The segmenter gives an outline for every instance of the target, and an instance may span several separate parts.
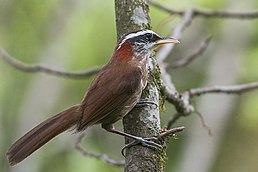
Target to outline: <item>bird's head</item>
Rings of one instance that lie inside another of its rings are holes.
[[[157,34],[151,30],[139,30],[141,31],[132,32],[125,35],[120,39],[114,53],[113,58],[116,58],[126,60],[138,59],[140,60],[149,57],[153,49],[157,47],[159,45],[173,43],[171,44],[179,43],[179,41],[173,38],[165,38],[161,37]]]

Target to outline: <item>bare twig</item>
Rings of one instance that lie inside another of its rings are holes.
[[[168,129],[172,127],[173,125],[181,116],[179,113],[175,113],[169,121],[168,120],[167,127]]]
[[[197,50],[192,54],[187,57],[180,59],[171,64],[171,67],[175,69],[176,68],[183,67],[187,65],[197,58],[203,55],[203,54],[207,49],[208,46],[210,42],[212,37],[210,35],[209,37],[205,39],[205,40]]]
[[[85,156],[87,156],[95,158],[103,161],[109,164],[111,164],[116,166],[123,167],[125,165],[125,161],[123,160],[119,160],[121,161],[114,160],[108,157],[108,155],[104,154],[99,154],[92,152],[86,151],[80,144],[84,136],[84,134],[81,134],[77,141],[75,145],[75,147],[79,152]]]
[[[187,91],[190,97],[199,96],[205,94],[212,93],[216,93],[233,94],[240,94],[257,89],[258,89],[258,82],[254,82],[250,83],[237,85],[221,86],[214,86],[199,88],[191,89]]]
[[[235,12],[223,11],[219,11],[203,9],[193,9],[193,17],[197,17],[214,18],[219,18],[238,19],[258,19],[258,11],[248,12]],[[169,13],[175,15],[183,16],[185,12],[184,10],[178,10],[170,8],[155,1],[149,0],[149,3],[153,6]]]
[[[177,127],[170,129],[162,131],[161,134],[156,138],[158,139],[162,139],[172,136],[177,133],[182,131],[186,128],[183,126],[179,127]]]
[[[93,75],[100,71],[101,67],[94,67],[90,69],[88,69],[84,71],[77,72],[73,72],[63,71],[47,67],[40,65],[30,65],[22,62],[18,60],[10,55],[2,48],[0,48],[0,57],[10,65],[15,68],[20,70],[24,72],[35,73],[40,72],[44,73],[61,77],[64,77],[76,79],[82,79]]]
[[[182,33],[186,27],[190,25],[192,18],[192,9],[190,9],[185,12],[182,20],[175,29],[169,36],[169,37],[173,37],[177,39],[180,39],[182,35]],[[160,64],[164,62],[165,58],[166,59],[173,49],[175,45],[176,44],[168,44],[163,46],[162,47],[159,51],[158,51],[156,55],[158,63]]]
[[[209,136],[212,136],[212,132],[210,127],[206,124],[204,118],[200,112],[196,110],[195,112],[200,119],[201,121],[201,123],[204,129],[206,129],[208,132]]]

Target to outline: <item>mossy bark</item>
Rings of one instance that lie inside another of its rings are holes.
[[[124,34],[133,31],[143,29],[150,29],[149,6],[145,0],[115,0],[116,22],[118,39]],[[153,105],[147,105],[149,106],[136,107],[123,119],[124,131],[131,134],[138,136],[145,137],[149,137],[154,136],[159,134],[160,126],[159,107]],[[153,172],[162,172],[164,168],[164,164],[166,157],[165,150],[154,150],[140,146],[135,146],[126,150],[126,154],[125,161],[126,162],[124,171],[129,172],[140,172],[144,171]],[[154,59],[150,59],[149,78],[148,85],[143,92],[141,100],[142,99],[155,102],[159,106],[159,97],[160,91],[159,87],[160,83],[160,73],[157,65]],[[126,144],[132,140],[126,138]],[[166,144],[164,143],[160,143],[161,145]]]

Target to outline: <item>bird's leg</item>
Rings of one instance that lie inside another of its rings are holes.
[[[153,101],[148,100],[144,99],[140,99],[139,102],[138,101],[135,107],[141,107],[151,105],[155,105],[157,109],[158,105],[158,104]]]
[[[136,140],[124,146],[121,151],[123,156],[125,156],[124,154],[124,150],[133,146],[141,144],[142,146],[157,150],[162,148],[162,146],[154,142],[153,140],[157,140],[157,138],[155,137],[148,138],[144,138],[136,136],[123,132],[116,130],[113,125],[108,125],[102,124],[102,128],[103,128],[109,132],[116,134],[133,139]]]

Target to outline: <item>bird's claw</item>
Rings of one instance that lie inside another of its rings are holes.
[[[145,147],[156,150],[162,149],[163,147],[159,144],[154,142],[153,140],[158,140],[158,139],[154,137],[149,138],[145,138],[139,137],[138,138],[128,144],[127,144],[122,148],[121,153],[125,158],[125,149],[127,149],[133,146],[139,145],[140,144]]]
[[[154,105],[157,109],[158,105],[156,102],[148,100],[142,99],[136,104],[135,108],[136,107],[143,107],[145,106]]]

